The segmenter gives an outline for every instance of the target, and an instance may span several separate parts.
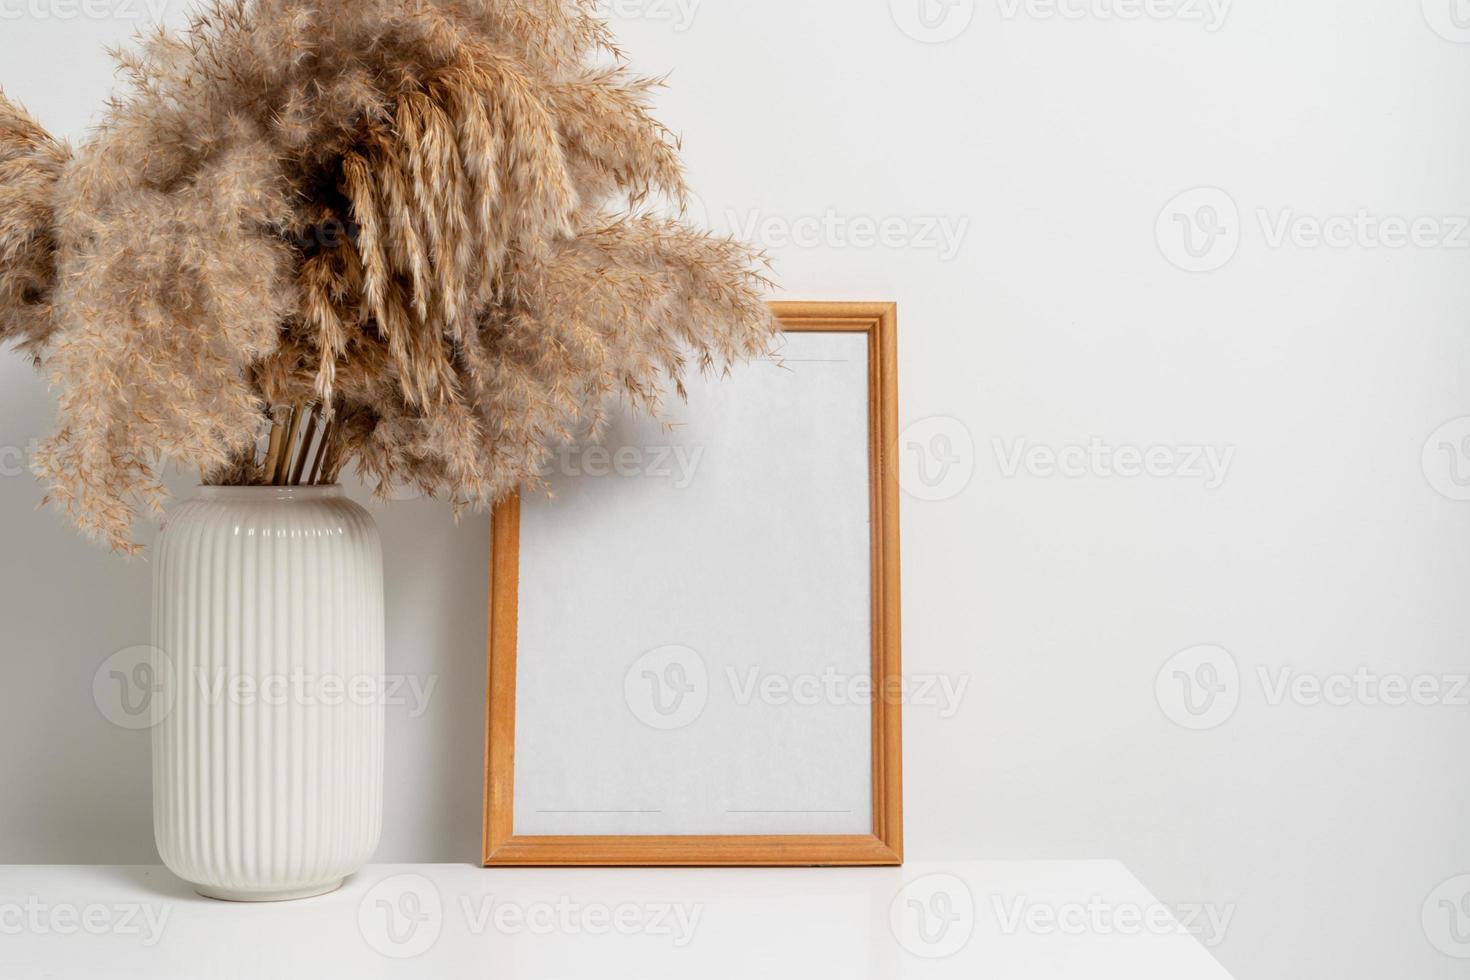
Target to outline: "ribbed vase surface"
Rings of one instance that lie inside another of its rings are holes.
[[[380,836],[383,786],[384,601],[381,544],[369,513],[345,498],[339,488],[205,487],[170,515],[155,553],[153,644],[157,676],[168,688],[153,720],[154,826],[163,863],[206,896],[238,901],[268,901],[302,898],[330,891],[370,859]]]

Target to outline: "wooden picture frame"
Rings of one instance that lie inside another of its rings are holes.
[[[788,302],[772,304],[785,332],[863,333],[868,339],[869,464],[871,523],[871,661],[874,695],[871,699],[872,833],[858,835],[808,836],[517,836],[514,831],[517,652],[519,615],[521,502],[517,496],[503,502],[493,514],[488,678],[483,863],[487,866],[881,866],[902,864],[902,779],[899,516],[896,305],[883,303],[820,303]]]

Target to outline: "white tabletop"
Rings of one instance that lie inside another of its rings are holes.
[[[1104,861],[916,863],[901,869],[703,870],[487,870],[461,865],[374,866],[355,876],[336,894],[306,901],[269,905],[237,905],[201,899],[162,867],[0,867],[0,976],[20,980],[100,978],[171,980],[412,977],[481,980],[613,978],[895,978],[956,977],[971,980],[1104,980],[1230,980],[1202,946],[1228,926],[1229,910],[1166,910],[1120,863]]]

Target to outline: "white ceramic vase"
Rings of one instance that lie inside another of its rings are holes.
[[[154,699],[153,742],[155,840],[165,865],[207,897],[238,901],[280,901],[330,892],[369,860],[380,837],[383,784],[384,601],[381,544],[371,517],[334,487],[206,487],[170,514],[155,553],[154,641],[157,675],[169,696]]]

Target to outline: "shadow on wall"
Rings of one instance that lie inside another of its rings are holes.
[[[44,490],[29,472],[30,455],[52,426],[52,399],[27,362],[7,351],[0,354],[0,535],[6,559],[0,563],[0,619],[4,624],[0,653],[7,670],[0,738],[9,747],[3,775],[8,791],[0,796],[0,863],[156,862],[151,826],[151,764],[147,732],[119,729],[103,715],[93,698],[93,679],[100,665],[117,650],[149,642],[150,566],[116,557],[85,540],[54,512],[36,510]]]
[[[490,529],[488,515],[467,515],[456,524],[447,505],[437,501],[399,500],[385,506],[370,502],[367,491],[352,490],[352,496],[371,510],[383,537],[387,593],[387,696],[385,812],[382,842],[374,860],[385,863],[478,863],[481,853]]]
[[[159,861],[153,840],[149,732],[117,708],[131,677],[126,651],[150,643],[151,567],[148,557],[125,560],[86,540],[54,511],[37,509],[45,491],[29,472],[29,458],[52,427],[52,397],[22,357],[0,356],[0,571],[0,659],[7,667],[0,720],[0,741],[10,747],[0,775],[7,789],[0,797],[0,864],[90,863],[151,864]],[[367,492],[353,489],[350,495],[369,507],[381,528],[385,552],[388,626],[387,795],[383,840],[375,860],[395,862],[477,862],[480,844],[489,519],[472,515],[455,524],[446,505],[421,499],[374,505]],[[180,473],[169,480],[174,495],[188,494],[195,480]],[[142,527],[139,539],[151,544],[157,527]]]

